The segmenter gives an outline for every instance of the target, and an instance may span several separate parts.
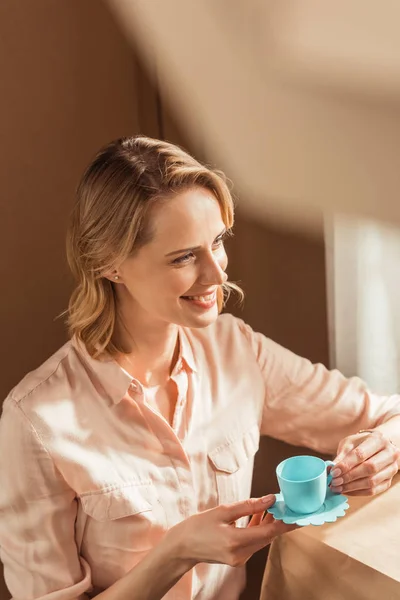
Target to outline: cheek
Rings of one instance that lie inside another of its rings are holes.
[[[197,270],[193,267],[188,266],[174,272],[174,276],[170,278],[170,284],[169,288],[174,296],[180,296],[184,294],[188,290],[192,287],[198,276]]]

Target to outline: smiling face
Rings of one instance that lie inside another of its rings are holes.
[[[120,283],[116,285],[117,299],[125,310],[129,304],[129,309],[142,324],[149,323],[153,327],[158,323],[171,323],[195,328],[204,327],[215,321],[218,315],[216,293],[219,286],[226,281],[225,270],[228,262],[223,241],[226,230],[219,204],[212,192],[204,188],[196,187],[181,192],[172,198],[155,205],[151,211],[151,219],[152,239],[117,268]]]

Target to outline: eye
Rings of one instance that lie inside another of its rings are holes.
[[[219,236],[215,240],[213,246],[217,248],[222,246],[224,244],[225,238],[229,235],[231,235],[231,230],[226,230]]]
[[[172,264],[180,265],[185,264],[191,261],[192,258],[194,258],[194,254],[191,252],[172,260]]]

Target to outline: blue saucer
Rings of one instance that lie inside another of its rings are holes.
[[[276,503],[266,511],[273,515],[276,520],[281,520],[287,524],[296,524],[300,526],[313,525],[317,526],[329,522],[335,522],[337,518],[345,516],[345,512],[349,507],[346,496],[335,494],[328,488],[326,499],[323,505],[318,511],[306,515],[293,512],[285,505],[282,494],[276,494]]]

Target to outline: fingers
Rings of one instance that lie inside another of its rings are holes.
[[[222,515],[223,522],[230,523],[242,517],[264,512],[264,511],[275,503],[275,496],[274,494],[255,499],[251,498],[244,501],[234,503],[227,505],[222,505],[216,508],[215,511]]]
[[[389,487],[392,479],[397,472],[397,466],[392,463],[385,468],[369,476],[353,480],[342,486],[335,487],[331,486],[332,491],[336,493],[343,493],[348,494],[355,491],[363,491],[363,495],[374,495],[380,493],[379,490],[383,491],[382,486],[388,482],[388,486],[383,488],[386,490]]]
[[[295,530],[299,528],[299,526],[294,524],[290,525],[284,523],[283,521],[279,520],[274,520],[270,525],[273,537],[276,537]]]
[[[360,465],[358,465],[350,471],[332,479],[330,487],[335,492],[346,492],[351,490],[348,484],[349,484],[358,480],[372,480],[378,475],[386,469],[390,467],[392,472],[391,476],[393,477],[397,471],[397,465],[394,461],[393,452],[389,449],[385,449],[385,450],[376,454]]]
[[[361,439],[359,435],[353,435],[346,438],[339,443],[337,454],[336,458],[334,459],[334,463],[339,464],[355,447],[355,446],[359,445]],[[365,438],[365,434],[361,437]]]
[[[342,441],[339,453],[335,461],[335,466],[331,471],[333,478],[329,488],[335,493],[342,493],[352,495],[376,495],[389,488],[393,477],[397,472],[399,466],[398,461],[399,451],[379,430],[377,430],[360,439],[359,435],[351,436]]]
[[[274,538],[285,533],[292,531],[299,527],[296,525],[289,525],[274,519],[271,523],[267,518],[257,527],[237,528],[234,533],[237,537],[237,542],[242,545],[249,546],[257,545],[259,549],[271,543]]]
[[[387,490],[391,487],[392,479],[383,482],[379,485],[372,488],[347,492],[348,497],[349,496],[375,496]]]
[[[265,524],[272,523],[274,520],[273,514],[267,513],[265,515],[264,513],[264,517],[262,521],[264,525]]]
[[[248,524],[247,527],[251,527],[258,526],[261,522],[263,519],[263,512],[260,512],[260,513],[253,515]]]
[[[277,537],[298,528],[298,526],[292,525],[288,526],[280,522],[278,522],[282,524],[276,528],[274,532],[268,531],[268,534],[258,535],[254,536],[249,544],[249,540],[244,541],[240,536],[238,541],[249,555],[251,555],[272,543]],[[265,528],[265,523],[263,522],[259,529]],[[267,515],[273,520],[272,515]]]
[[[258,515],[254,515],[254,523],[255,525],[259,518],[260,519],[260,523],[259,524],[263,526],[273,523],[275,519],[273,515],[267,512],[264,513]],[[251,521],[248,525],[250,526]]]
[[[230,542],[229,542],[231,557],[227,563],[236,566],[247,561],[249,557],[257,551],[270,544],[274,538],[285,533],[292,531],[299,526],[293,525],[287,525],[281,521],[276,521],[271,514],[265,514],[266,509],[273,505],[275,501],[275,495],[270,495],[260,499],[251,499],[229,505],[222,505],[213,510],[221,523],[221,515],[223,515],[222,522],[230,525],[232,523],[242,516],[253,515],[247,527],[239,528],[229,527]]]
[[[363,440],[354,447],[342,458],[345,445],[335,461],[335,467],[330,471],[334,478],[340,477],[358,465],[365,462],[386,447],[388,442],[384,437],[378,433],[370,434]],[[357,443],[355,439],[354,443]]]

